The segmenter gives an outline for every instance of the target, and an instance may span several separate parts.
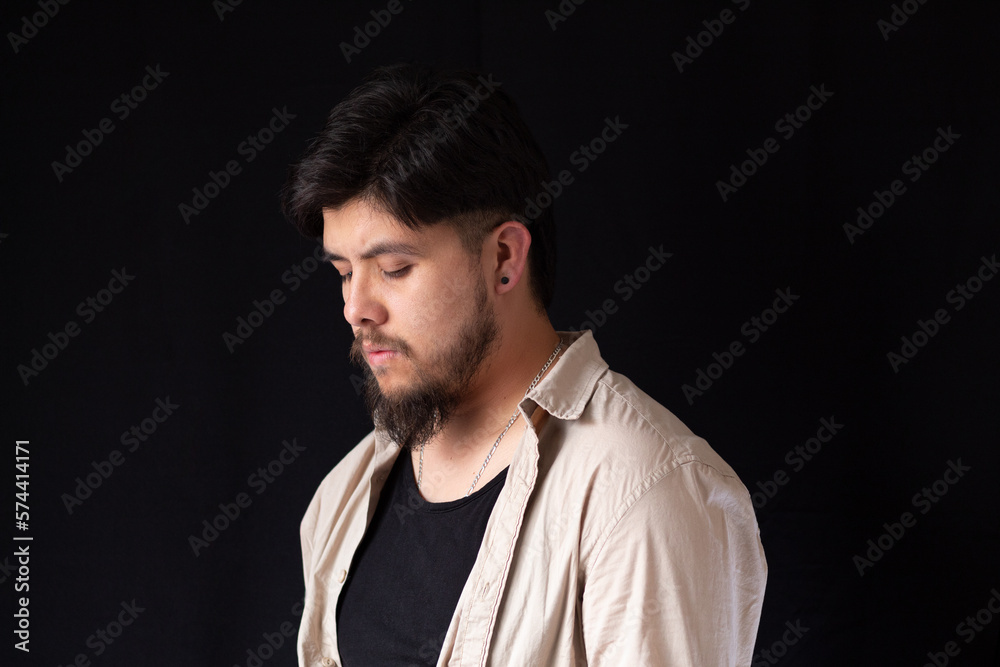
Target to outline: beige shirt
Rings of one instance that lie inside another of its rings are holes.
[[[438,666],[680,666],[703,667],[749,665],[761,611],[767,569],[750,495],[730,466],[676,417],[624,377],[608,369],[591,332],[559,332],[569,348],[519,406],[529,418],[537,408],[549,413],[537,434],[531,419],[512,459],[503,488],[492,511],[476,561],[468,577],[441,648]],[[400,449],[377,432],[371,432],[329,473],[318,489],[300,525],[307,597],[298,638],[300,666],[340,666],[335,611],[352,559],[374,511],[381,488]]]

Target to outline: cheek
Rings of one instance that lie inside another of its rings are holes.
[[[460,301],[452,303],[442,299],[428,299],[400,304],[396,320],[398,327],[393,329],[393,333],[410,346],[411,354],[417,362],[432,363],[445,350],[454,345],[460,331],[463,315],[458,309],[464,305]]]
[[[447,328],[442,326],[462,312],[468,298],[454,281],[449,281],[436,275],[434,280],[415,282],[399,295],[396,305],[406,316],[411,326],[420,331]]]
[[[482,281],[482,274],[478,271],[470,270],[466,265],[467,259],[463,259],[461,264],[456,261],[455,269],[441,276],[433,293],[434,309],[442,311],[450,312],[457,316],[471,312],[475,304],[478,290]]]
[[[394,290],[387,304],[398,327],[392,330],[409,343],[419,344],[422,349],[434,349],[451,343],[464,322],[475,315],[474,311],[478,281],[482,279],[478,271],[471,271],[467,266],[467,259],[450,263],[442,263],[443,268],[424,271],[399,285],[398,289]]]
[[[399,332],[408,342],[426,350],[428,345],[433,347],[442,339],[448,339],[448,325],[451,318],[448,311],[447,307],[434,300],[418,301],[401,304],[397,320],[404,328],[406,332]]]

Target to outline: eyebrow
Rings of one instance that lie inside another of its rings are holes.
[[[376,243],[363,252],[360,257],[361,260],[367,260],[372,259],[381,255],[392,254],[418,256],[421,254],[416,247],[406,243],[400,242],[383,241]],[[324,253],[323,260],[331,262],[336,261],[348,261],[345,257],[328,251],[324,247]]]

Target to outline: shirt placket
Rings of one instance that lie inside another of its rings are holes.
[[[530,424],[525,430],[522,442],[510,465],[506,481],[505,495],[494,524],[481,548],[485,550],[485,558],[483,566],[474,570],[471,576],[474,594],[469,602],[462,629],[456,638],[455,660],[448,664],[463,667],[480,667],[488,664],[490,642],[495,625],[497,614],[530,494],[535,485],[538,469],[538,439]]]
[[[331,596],[330,609],[335,610],[347,578],[354,556],[372,517],[389,470],[395,460],[388,444],[381,442],[376,434],[376,453],[373,460],[370,464],[366,476],[369,480],[366,488],[368,500],[364,512],[360,512],[353,516],[344,531],[353,534],[355,538],[345,543],[337,555],[331,572],[333,585],[337,586],[336,594]],[[335,620],[327,624],[328,632],[325,638],[323,653],[320,663],[323,667],[340,667],[342,663],[339,653],[339,646],[336,634]]]

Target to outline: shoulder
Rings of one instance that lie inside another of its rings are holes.
[[[693,433],[676,415],[621,374],[608,370],[598,380],[595,391],[581,419],[589,427],[587,437],[596,438],[601,444],[598,463],[633,471],[633,475],[659,477],[666,475],[682,466],[692,464],[705,470],[713,470],[719,476],[738,479],[736,473],[710,445],[706,440]]]
[[[748,491],[734,470],[703,438],[696,435],[674,414],[621,374],[607,370],[598,379],[588,404],[577,420],[559,420],[552,468],[565,483],[567,495],[579,502],[586,535],[591,546],[598,549],[625,516],[665,528],[679,528],[685,517],[726,516],[755,527],[755,519]]]

